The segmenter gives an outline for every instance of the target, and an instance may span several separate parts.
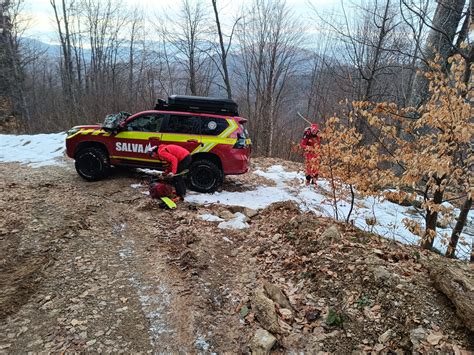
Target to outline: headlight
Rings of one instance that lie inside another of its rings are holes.
[[[67,131],[67,137],[71,136],[78,132],[81,129],[79,128],[74,127],[72,128],[71,129]]]

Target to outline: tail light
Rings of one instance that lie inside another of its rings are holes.
[[[233,148],[236,149],[244,149],[248,147],[245,137],[238,133],[237,136],[237,141],[234,145]]]

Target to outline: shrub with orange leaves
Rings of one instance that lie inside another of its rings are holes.
[[[425,218],[425,225],[423,229],[414,221],[407,221],[407,228],[420,234],[423,248],[432,248],[433,240],[436,235],[436,225],[439,213],[448,214],[448,208],[443,205],[448,190],[451,195],[471,197],[474,192],[473,169],[474,156],[472,147],[474,126],[472,82],[463,82],[466,65],[464,60],[459,54],[449,59],[451,67],[449,73],[445,73],[437,62],[431,64],[432,71],[426,74],[430,82],[429,88],[431,96],[427,103],[416,109],[411,107],[402,108],[393,103],[352,102],[349,111],[341,117],[332,117],[327,120],[325,128],[321,130],[322,141],[321,150],[321,175],[327,177],[332,183],[335,201],[338,193],[345,194],[347,187],[353,192],[354,187],[361,195],[383,196],[388,188],[396,189],[400,200],[421,199]],[[363,135],[355,128],[362,123],[366,126],[364,131],[371,135],[370,139],[363,140]]]

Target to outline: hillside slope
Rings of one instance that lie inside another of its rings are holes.
[[[77,176],[70,162],[63,161],[61,166],[45,166],[34,168],[16,163],[0,163],[0,214],[1,269],[0,310],[0,349],[12,353],[23,351],[206,351],[257,352],[320,351],[346,353],[351,351],[376,352],[441,351],[455,353],[474,349],[474,339],[452,302],[437,289],[436,268],[458,270],[465,283],[461,291],[472,300],[472,270],[465,262],[445,259],[412,246],[387,239],[301,208],[301,199],[287,190],[294,199],[282,195],[283,185],[298,187],[297,175],[298,165],[281,161],[254,159],[252,173],[227,179],[222,191],[215,195],[192,194],[174,211],[161,210],[146,194],[145,177],[141,172],[117,171],[110,179],[88,184]],[[245,196],[254,195],[253,209],[227,203],[228,196]],[[256,190],[267,191],[265,207]],[[273,179],[275,173],[281,181]]]

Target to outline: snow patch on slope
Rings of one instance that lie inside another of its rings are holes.
[[[259,186],[255,190],[239,192],[230,192],[224,191],[211,194],[203,194],[191,193],[186,196],[185,200],[190,203],[209,204],[213,204],[213,203],[232,206],[240,206],[255,209],[261,209],[266,207],[273,203],[290,200],[297,201],[297,198],[284,188],[278,187]]]
[[[316,187],[310,187],[299,185],[295,186],[288,183],[295,179],[303,181],[305,177],[303,173],[287,171],[280,165],[275,165],[265,171],[258,169],[252,173],[274,181],[278,185],[274,187],[264,186],[259,186],[254,190],[239,192],[231,192],[223,191],[209,195],[203,194],[191,194],[186,197],[186,201],[195,203],[206,204],[214,203],[223,205],[248,207],[254,209],[264,209],[274,202],[287,201],[295,201],[303,212],[310,212],[319,216],[335,218],[336,210],[330,197],[330,182],[320,179]],[[372,232],[387,238],[407,244],[419,244],[419,237],[411,233],[405,226],[403,220],[407,218],[415,220],[423,225],[425,220],[411,207],[404,207],[386,200],[372,197],[363,198],[357,197],[350,218],[351,222],[363,230]],[[458,256],[465,259],[470,257],[470,248],[472,236],[466,233],[474,224],[473,218],[469,215],[469,221],[463,234],[464,244],[460,243],[457,249]],[[451,223],[446,229],[438,228],[438,236],[435,240],[434,246],[444,253],[447,247],[443,242],[450,234],[455,224]],[[339,220],[346,220],[350,210],[349,198],[345,200],[339,200],[337,204],[337,212]],[[459,209],[454,209],[455,216],[459,213]]]
[[[225,220],[215,215],[209,214],[203,214],[199,216],[200,219],[205,221],[214,222],[221,222]]]
[[[249,223],[246,223],[247,219],[247,217],[243,214],[239,212],[235,213],[234,218],[230,220],[225,222],[221,222],[218,226],[218,228],[223,229],[236,229],[240,230],[241,229],[245,229],[249,227]]]
[[[37,167],[53,165],[60,165],[65,164],[59,160],[64,156],[66,133],[56,133],[53,134],[19,135],[8,135],[0,134],[0,162],[19,162],[33,167]]]

